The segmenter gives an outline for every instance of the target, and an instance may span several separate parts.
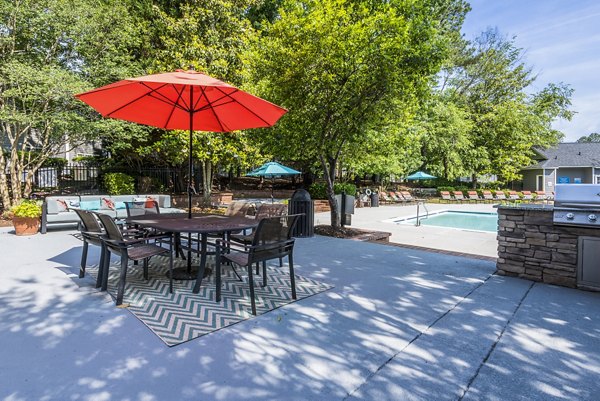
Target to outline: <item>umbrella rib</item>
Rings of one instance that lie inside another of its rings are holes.
[[[145,83],[141,82],[142,85],[150,90],[146,95],[155,99],[163,102],[178,108],[184,111],[189,112],[189,106],[183,98],[183,107],[178,102],[174,102],[164,95],[157,90],[164,88],[164,87],[170,85],[168,84],[165,84],[156,89],[152,88]],[[174,88],[177,93],[176,85],[170,84]],[[183,89],[186,87],[182,87],[182,91]]]
[[[223,103],[217,104],[215,106],[215,103],[221,100],[226,98],[227,97],[222,97],[212,102],[211,103],[212,107],[219,107],[232,103],[236,103],[236,101],[231,99]],[[210,106],[209,104],[205,105],[200,108],[194,110],[195,112],[207,110]]]
[[[111,90],[115,89],[116,85],[114,85],[115,83],[114,84],[108,85],[102,87],[96,88],[86,92],[76,95],[74,96],[78,97],[82,95],[88,95]],[[123,83],[122,85],[118,85],[120,86],[118,87],[127,85],[131,83],[138,83],[137,81],[123,80],[124,81],[128,83]]]
[[[194,107],[194,112],[198,112],[203,111],[208,109],[212,106],[213,107],[220,107],[225,105],[228,104],[236,102],[236,101],[230,98],[227,102],[218,104],[214,104],[224,99],[225,99],[229,98],[225,95],[209,103],[207,97],[205,97],[207,101],[207,104],[199,108],[196,108],[202,99],[202,97],[199,97],[193,107]]]
[[[144,93],[136,98],[122,105],[116,109],[106,114],[106,115],[110,117],[113,114],[127,107],[136,102],[149,95],[149,93]],[[152,90],[152,88],[148,88],[147,86],[142,83],[142,86],[144,86],[149,89]],[[160,86],[163,87],[167,84]]]
[[[165,123],[164,127],[167,127],[172,117],[180,99],[182,99],[182,95],[185,89],[186,88],[182,86],[181,90],[178,94],[177,102],[174,104]],[[177,92],[178,92],[177,88],[173,85],[174,90]]]
[[[230,98],[235,102],[236,102],[241,106],[257,117],[259,119],[264,122],[267,126],[268,126],[272,125],[270,124],[260,116],[252,110],[240,102],[230,96],[240,90],[236,90],[229,94],[226,93],[218,87],[214,87],[226,96]]]
[[[113,110],[106,114],[106,116],[110,117],[114,114],[122,110],[147,96],[152,97],[158,100],[177,107],[181,107],[176,104],[170,101],[166,97],[166,100],[153,96],[153,95],[158,89],[162,89],[164,87],[169,84],[162,85],[156,89],[151,88],[144,83],[138,83],[151,91],[147,92],[128,102]]]
[[[203,95],[205,99],[216,120],[221,128],[222,133],[223,132],[226,132],[219,118],[211,105],[211,104],[206,95],[205,90],[203,87],[200,87],[202,92],[202,97]]]

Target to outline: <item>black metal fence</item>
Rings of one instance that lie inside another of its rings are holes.
[[[104,174],[117,172],[124,173],[135,178],[136,192],[143,193],[157,192],[164,193],[177,193],[186,191],[187,184],[187,168],[144,168],[138,169],[116,168],[103,168],[95,166],[67,165],[63,167],[46,167],[38,169],[35,175],[34,182],[35,190],[40,191],[66,193],[93,194],[106,192],[103,183]],[[195,183],[201,182],[198,176],[193,178]]]

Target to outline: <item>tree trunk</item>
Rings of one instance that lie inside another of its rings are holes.
[[[4,209],[7,210],[12,206],[12,203],[8,183],[6,171],[6,159],[0,148],[0,196]]]
[[[336,160],[330,157],[326,162],[325,157],[321,156],[321,163],[324,171],[324,175],[326,182],[327,186],[326,190],[327,196],[331,211],[331,227],[340,227],[339,212],[339,207],[335,199],[334,184],[335,184]]]
[[[448,180],[449,172],[449,167],[448,160],[445,156],[443,159],[444,179]]]
[[[22,189],[20,173],[21,173],[21,165],[16,148],[14,146],[11,152],[10,174],[11,178],[11,185],[12,203],[15,204],[19,202],[22,198]]]
[[[29,198],[29,197],[33,191],[34,179],[37,168],[32,168],[28,170],[25,181],[25,186],[23,191],[23,195],[25,198]]]
[[[202,180],[203,200],[204,205],[210,205],[211,201],[212,187],[212,161],[206,161],[202,163]]]
[[[478,183],[477,179],[477,175],[476,174],[472,174],[472,188],[475,189],[477,188],[477,183]]]

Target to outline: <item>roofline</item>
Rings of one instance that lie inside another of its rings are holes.
[[[584,166],[569,166],[549,167],[533,167],[533,166],[522,168],[522,170],[553,170],[561,168],[596,168],[600,169],[600,165],[596,166],[591,165],[588,165]]]

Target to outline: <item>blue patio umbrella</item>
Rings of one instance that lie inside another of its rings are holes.
[[[438,177],[436,177],[431,175],[423,172],[422,171],[418,171],[418,172],[412,174],[406,177],[407,180],[417,180],[434,179]]]
[[[273,179],[272,186],[272,190],[271,199],[273,204],[274,178],[276,177],[289,176],[301,174],[301,172],[291,168],[283,165],[276,162],[269,162],[256,169],[247,174],[247,176],[253,176],[269,178]]]

